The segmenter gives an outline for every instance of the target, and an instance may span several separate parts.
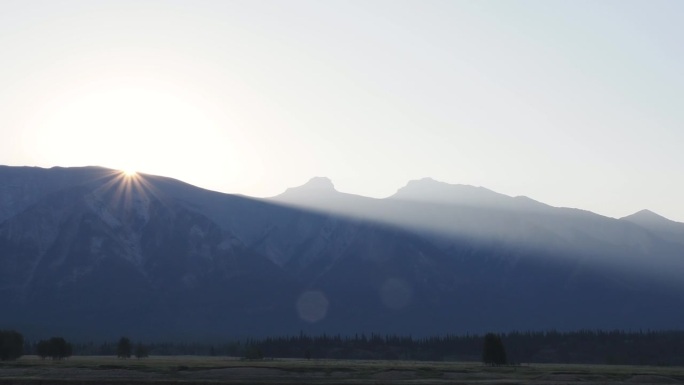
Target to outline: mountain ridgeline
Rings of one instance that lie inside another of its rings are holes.
[[[351,333],[370,332],[421,335],[512,330],[643,329],[678,329],[684,322],[684,225],[645,211],[617,220],[582,210],[552,207],[525,197],[510,197],[479,187],[446,184],[429,179],[412,181],[388,199],[375,199],[337,192],[330,180],[320,177],[268,200],[212,192],[168,178],[141,174],[133,178],[103,167],[53,168],[0,167],[0,327],[19,328],[30,336],[44,337],[56,332],[76,338],[109,338],[123,334],[146,339],[202,339],[299,333]]]

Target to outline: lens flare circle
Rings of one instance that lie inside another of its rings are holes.
[[[413,299],[413,290],[410,284],[403,279],[395,278],[389,278],[383,283],[379,293],[383,304],[389,309],[398,310],[405,308],[410,305]]]
[[[320,291],[315,290],[313,291],[306,291],[300,295],[297,301],[296,306],[298,314],[301,319],[310,323],[315,323],[323,320],[326,316],[329,306],[329,302],[324,293]]]

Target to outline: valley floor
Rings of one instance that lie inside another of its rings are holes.
[[[320,360],[271,359],[252,361],[222,357],[181,356],[123,360],[112,357],[74,357],[61,361],[42,360],[34,356],[26,356],[17,361],[0,363],[0,385],[28,385],[75,384],[84,385],[109,384],[123,385],[152,384],[156,385],[175,384],[385,384],[609,384],[666,384],[684,383],[684,367],[613,366],[591,365],[525,364],[519,366],[487,367],[479,363],[457,362]]]

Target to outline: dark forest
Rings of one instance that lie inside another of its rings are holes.
[[[151,355],[188,355],[229,356],[251,358],[265,358],[355,359],[386,360],[477,361],[481,360],[484,335],[450,335],[419,338],[408,336],[369,334],[359,334],[351,336],[327,335],[310,336],[302,333],[295,336],[269,337],[261,339],[248,339],[214,344],[202,343],[158,342],[144,344]],[[540,363],[615,364],[646,365],[684,365],[684,331],[587,331],[567,332],[547,331],[543,332],[513,332],[500,334],[511,364]],[[117,355],[117,342],[99,343],[73,343],[73,355]],[[26,341],[24,354],[35,354],[35,343]]]

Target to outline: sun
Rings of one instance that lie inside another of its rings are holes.
[[[129,169],[123,169],[125,170],[121,170],[124,176],[128,178],[132,178],[137,176],[137,172],[135,170]]]
[[[233,164],[243,163],[242,159],[252,153],[241,128],[242,120],[224,121],[229,115],[219,103],[209,102],[206,96],[176,83],[174,79],[158,79],[154,76],[133,75],[129,78],[123,76],[90,81],[55,93],[48,103],[37,112],[30,125],[37,127],[39,134],[31,150],[47,163],[67,165],[92,164],[113,169],[121,179],[138,180],[148,174],[172,176],[199,184],[208,174],[198,178],[198,166],[203,170],[205,164],[223,164],[222,173],[230,173],[230,178],[234,178],[242,167],[227,167]],[[78,144],[67,141],[67,137],[80,138]],[[189,156],[177,156],[179,147]],[[99,141],[104,137],[108,138],[106,147]],[[261,162],[261,158],[254,158],[255,163]],[[161,137],[165,145],[159,145]]]

